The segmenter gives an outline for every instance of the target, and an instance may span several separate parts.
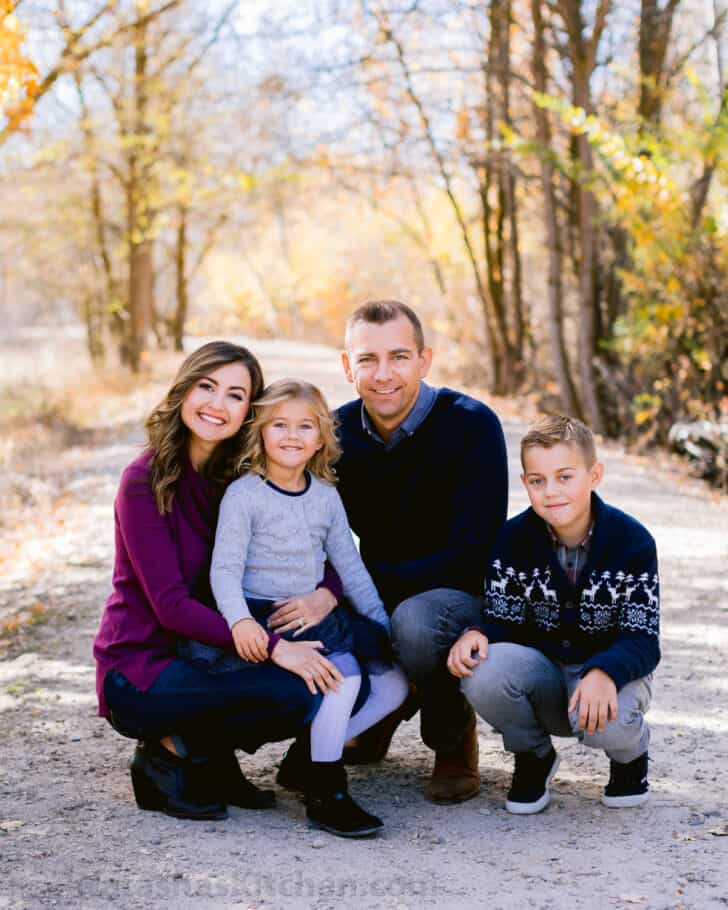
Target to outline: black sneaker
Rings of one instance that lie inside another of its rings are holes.
[[[506,801],[506,810],[514,814],[534,814],[543,810],[548,804],[550,800],[548,785],[557,771],[560,760],[553,747],[542,759],[530,753],[515,753],[515,769],[511,785]]]
[[[610,776],[609,781],[604,790],[601,801],[606,807],[615,808],[635,807],[646,803],[649,797],[648,770],[648,753],[646,752],[629,763],[610,762]]]

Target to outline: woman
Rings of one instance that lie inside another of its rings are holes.
[[[259,809],[273,804],[273,792],[256,789],[241,773],[234,752],[237,747],[253,753],[263,743],[293,737],[313,718],[323,694],[341,681],[339,670],[318,652],[319,642],[289,642],[270,632],[268,639],[268,662],[245,664],[233,673],[213,674],[201,664],[176,656],[176,642],[179,635],[234,650],[231,634],[224,619],[210,607],[208,576],[219,499],[233,476],[245,435],[245,421],[251,401],[263,390],[261,366],[247,349],[225,342],[211,342],[186,358],[168,394],[147,419],[148,448],[124,470],[115,504],[115,558],[112,595],[108,598],[94,645],[99,711],[120,734],[139,740],[129,769],[138,806],[182,818],[209,819],[226,817],[226,804]],[[319,588],[289,606],[293,623],[320,621],[335,605],[337,592]]]

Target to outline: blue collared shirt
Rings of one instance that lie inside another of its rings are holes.
[[[415,404],[402,423],[394,429],[388,442],[385,442],[376,430],[366,410],[363,401],[361,406],[362,424],[363,428],[369,436],[384,446],[386,452],[391,450],[404,439],[412,435],[425,419],[434,405],[437,394],[436,389],[421,381],[417,398]]]

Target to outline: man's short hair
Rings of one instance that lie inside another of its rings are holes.
[[[587,467],[591,468],[597,460],[595,441],[591,430],[583,423],[577,419],[561,415],[551,415],[539,419],[531,426],[521,441],[521,462],[525,471],[524,456],[528,449],[537,447],[550,448],[558,444],[565,444],[575,446],[582,452]]]
[[[417,351],[421,353],[425,345],[422,325],[417,315],[410,307],[403,303],[395,300],[369,301],[356,309],[350,316],[347,321],[345,333],[345,346],[348,350],[351,333],[355,325],[362,322],[374,324],[383,324],[401,317],[406,318],[413,327]]]

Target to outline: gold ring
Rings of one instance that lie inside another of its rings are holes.
[[[304,619],[300,617],[298,621],[299,627],[301,629],[305,628],[306,623]]]

